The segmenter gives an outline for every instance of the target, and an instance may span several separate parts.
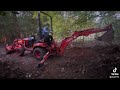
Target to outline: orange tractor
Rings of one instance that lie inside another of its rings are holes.
[[[106,27],[102,29],[98,28],[94,28],[88,29],[81,31],[76,31],[70,36],[62,40],[61,44],[62,45],[58,46],[53,37],[48,37],[48,38],[50,42],[49,46],[45,41],[46,40],[41,40],[41,39],[36,42],[36,38],[34,37],[25,38],[21,39],[15,39],[13,43],[14,44],[8,45],[6,45],[6,52],[7,54],[13,51],[14,51],[18,52],[20,56],[24,55],[25,50],[27,50],[32,51],[35,58],[40,61],[38,66],[42,66],[47,59],[50,55],[61,55],[65,52],[64,51],[68,44],[80,36],[87,36],[94,33],[104,32],[106,31],[105,35],[106,34],[112,31],[113,31],[112,25],[110,25],[106,26]],[[42,30],[40,24],[40,20],[39,18],[39,23],[40,35]],[[52,17],[45,13],[44,14],[50,17],[51,21],[51,28],[52,26]],[[40,18],[40,13],[38,15]],[[30,43],[32,44],[29,44]]]

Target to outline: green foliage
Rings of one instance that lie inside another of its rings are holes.
[[[32,17],[34,16],[34,15],[32,11],[22,11],[20,16],[18,17],[18,21],[20,26],[22,29],[21,28],[22,35],[23,33],[25,37],[26,35],[26,37],[32,34],[33,32],[35,35],[36,32],[37,26],[38,28],[37,19]]]
[[[120,12],[118,11],[42,11],[52,16],[53,22],[52,20],[53,28],[53,34],[55,38],[61,40],[61,39],[66,37],[72,34],[74,31],[79,30],[79,31],[84,29],[91,28],[99,27],[103,27],[109,24],[113,24],[115,31],[115,36],[118,37],[120,36]],[[29,35],[33,33],[35,34],[38,27],[38,19],[37,21],[38,15],[38,11],[19,11],[19,14],[17,14],[17,21],[16,23],[18,24],[20,32],[26,36],[27,38],[26,32]],[[6,35],[9,36],[16,34],[12,32],[16,31],[15,29],[15,19],[12,13],[11,12],[13,11],[0,11],[0,33],[3,33],[0,37],[1,38]],[[45,23],[50,23],[50,18],[45,15],[41,13],[40,17],[42,26],[42,28],[47,24]]]
[[[4,11],[0,11],[0,16],[6,16],[6,12]]]

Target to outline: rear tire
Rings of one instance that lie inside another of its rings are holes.
[[[40,47],[36,48],[35,48],[33,52],[33,54],[36,59],[41,61],[46,53],[46,50],[43,48],[38,48]]]

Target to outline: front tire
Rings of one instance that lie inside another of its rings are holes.
[[[18,49],[17,52],[18,56],[23,56],[25,51],[25,49],[26,48],[22,47]]]
[[[36,48],[35,48],[33,52],[33,54],[36,59],[41,61],[46,53],[46,50],[43,48],[38,48],[40,47]]]

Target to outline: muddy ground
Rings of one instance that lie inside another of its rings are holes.
[[[117,73],[120,73],[120,54],[119,47],[116,48],[116,46],[104,46],[88,47],[84,47],[84,48],[73,46],[66,49],[64,55],[62,56],[51,56],[45,63],[45,65],[41,68],[37,68],[38,62],[33,56],[31,52],[25,52],[25,55],[22,57],[18,57],[15,53],[7,55],[5,54],[4,47],[3,45],[0,45],[0,79],[109,79],[109,78],[115,67],[117,68]]]

